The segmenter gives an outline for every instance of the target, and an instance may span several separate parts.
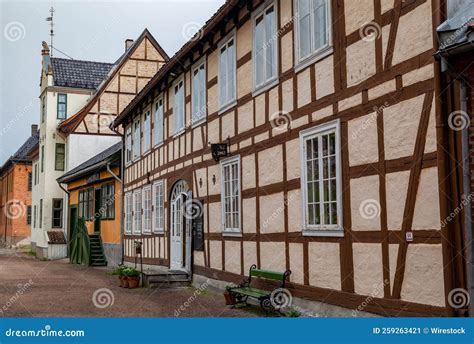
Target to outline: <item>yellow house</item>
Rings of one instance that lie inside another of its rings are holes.
[[[122,255],[120,241],[121,185],[120,173],[121,155],[121,141],[93,157],[62,176],[57,180],[60,185],[68,193],[68,207],[69,215],[68,234],[69,242],[73,241],[76,236],[76,224],[79,218],[84,218],[88,233],[90,249],[90,265],[117,265],[121,260]]]

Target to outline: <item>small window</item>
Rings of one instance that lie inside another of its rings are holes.
[[[33,227],[36,228],[37,224],[37,207],[38,206],[34,205],[33,210]]]
[[[150,111],[146,111],[144,115],[144,119],[143,124],[144,122],[143,151],[144,153],[149,151],[151,148],[151,118]]]
[[[114,184],[112,183],[110,184],[106,184],[102,186],[101,197],[102,197],[101,204],[101,218],[104,219],[114,219],[115,215],[115,193]]]
[[[45,145],[41,146],[41,173],[45,172],[44,171],[44,146]]]
[[[33,177],[31,172],[28,172],[28,191],[31,191],[32,189],[32,187]]]
[[[94,189],[92,188],[87,188],[89,189],[81,190],[79,193],[79,204],[78,215],[86,220],[91,220],[94,215]]]
[[[46,110],[46,99],[44,95],[41,99],[41,123],[43,123],[45,122]]]
[[[164,119],[163,100],[164,99],[160,98],[155,105],[154,122],[154,133],[153,131],[154,142],[153,142],[155,146],[162,143],[164,139]]]
[[[34,167],[34,185],[37,185],[38,183],[38,164],[35,164]]]
[[[157,233],[162,233],[164,230],[164,185],[163,181],[158,181],[153,184],[153,209],[154,213],[153,222],[153,231]]]
[[[40,199],[39,212],[39,228],[42,228],[43,218],[43,199]]]
[[[232,37],[223,44],[220,48],[219,53],[219,75],[218,79],[219,87],[219,104],[221,109],[224,108],[234,102],[236,98],[236,60],[235,39],[236,38]]]
[[[196,67],[192,72],[192,124],[197,123],[204,119],[207,113],[206,98],[206,78],[205,61]]]
[[[339,122],[332,122],[303,132],[300,135],[302,170],[301,182],[303,190],[303,198],[304,230],[309,231],[325,230],[342,231],[341,192],[339,126]]]
[[[254,50],[255,54],[254,59],[254,80],[255,90],[263,86],[276,79],[277,69],[277,64],[276,60],[277,54],[277,43],[278,41],[275,37],[277,27],[275,9],[275,5],[273,4],[264,8],[254,19]]]
[[[240,232],[240,164],[240,157],[230,159],[226,160],[221,163],[222,187],[221,197],[222,201],[222,210],[223,228],[224,232]]]
[[[135,160],[139,158],[141,153],[141,134],[140,121],[139,119],[133,123],[133,159]]]
[[[66,119],[67,113],[67,95],[65,94],[58,94],[57,101],[57,119]]]
[[[56,143],[55,160],[55,170],[58,171],[64,171],[65,165],[65,144],[60,143]]]
[[[137,190],[133,192],[133,233],[136,234],[141,234],[142,230],[141,226],[142,222],[142,205],[141,194],[141,190]]]
[[[297,39],[297,55],[298,63],[318,53],[329,45],[329,26],[328,21],[329,11],[328,0],[297,0]]]
[[[142,206],[143,210],[143,225],[142,223],[143,233],[147,234],[151,233],[152,223],[152,193],[151,186],[147,186],[143,188],[143,202]]]
[[[124,202],[125,202],[124,207],[125,218],[124,220],[125,226],[124,230],[126,234],[131,234],[132,232],[132,216],[133,210],[132,197],[132,193],[130,192],[126,194],[125,193]]]
[[[184,110],[184,81],[180,80],[175,84],[174,89],[174,105],[173,109],[174,125],[174,134],[177,134],[184,130],[185,113]]]
[[[31,206],[27,206],[27,225],[31,225],[32,215],[32,208]]]
[[[52,204],[53,204],[52,213],[52,227],[55,228],[60,228],[62,227],[63,219],[62,215],[63,211],[63,199],[53,199]]]
[[[131,162],[132,160],[132,130],[131,126],[128,126],[126,129],[125,142],[126,149],[125,150],[125,163],[127,164]]]

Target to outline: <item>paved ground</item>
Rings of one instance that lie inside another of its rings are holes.
[[[64,316],[73,317],[235,317],[243,317],[256,316],[253,311],[238,309],[230,309],[225,306],[222,293],[216,293],[207,289],[199,295],[196,289],[191,288],[171,289],[155,289],[139,288],[131,290],[118,287],[117,276],[111,276],[106,268],[88,268],[69,264],[66,260],[60,261],[40,261],[26,254],[17,252],[12,250],[0,249],[0,316],[13,317],[60,317]]]

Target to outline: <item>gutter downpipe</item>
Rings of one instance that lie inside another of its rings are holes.
[[[120,200],[121,198],[120,207],[120,244],[121,256],[120,261],[122,266],[124,262],[124,255],[123,234],[123,218],[122,214],[123,210],[123,184],[122,179],[119,178],[110,168],[110,162],[108,162],[106,166],[108,172],[120,183],[121,187],[121,191]],[[122,160],[121,159],[120,168],[121,174],[122,172]],[[123,149],[121,149],[121,157],[123,160]]]

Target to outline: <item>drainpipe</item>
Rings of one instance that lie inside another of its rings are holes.
[[[474,288],[472,279],[473,277],[473,266],[474,262],[473,255],[473,246],[472,239],[473,241],[472,226],[472,197],[470,185],[471,180],[470,177],[470,163],[469,140],[469,124],[462,131],[462,159],[463,163],[462,167],[463,173],[463,189],[465,205],[464,212],[465,233],[466,251],[466,274],[467,280],[466,285],[468,292],[470,295],[470,302],[468,310],[469,317],[473,317],[474,295]],[[467,114],[467,88],[465,83],[461,83],[460,102],[462,112]]]
[[[110,161],[106,166],[108,172],[120,183],[121,187],[121,193],[120,200],[121,198],[120,207],[120,244],[121,256],[120,260],[122,266],[124,263],[124,255],[123,234],[123,218],[122,214],[123,210],[123,184],[122,179],[119,178],[110,168]],[[123,148],[121,151],[122,159],[120,165],[120,169],[122,174],[123,172],[122,161],[124,161],[123,158],[123,150],[124,152]]]

